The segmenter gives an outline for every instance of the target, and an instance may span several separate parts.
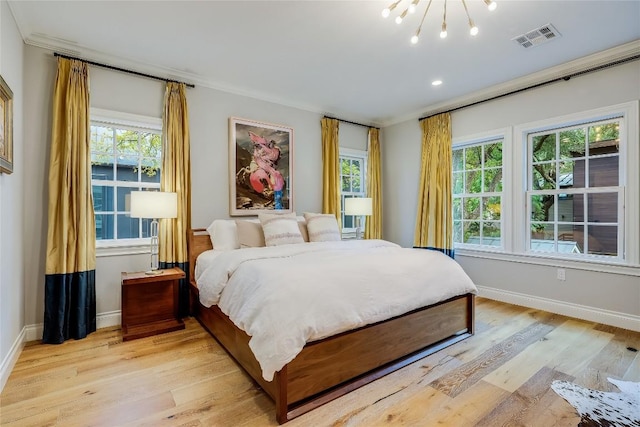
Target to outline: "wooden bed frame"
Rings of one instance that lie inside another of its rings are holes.
[[[212,248],[210,237],[204,229],[193,229],[188,232],[191,308],[194,316],[275,402],[277,422],[282,424],[317,407],[472,335],[474,324],[474,295],[466,294],[391,319],[309,343],[303,349],[295,358],[276,373],[273,380],[268,382],[262,377],[261,369],[249,347],[249,336],[233,324],[229,318],[216,306],[207,309],[199,301],[199,292],[194,280],[194,269],[197,256],[204,251]]]

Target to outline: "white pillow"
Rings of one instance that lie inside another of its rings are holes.
[[[335,215],[331,214],[303,213],[306,221],[309,237],[309,242],[337,241],[341,240],[341,235]]]
[[[263,230],[266,246],[275,246],[299,243],[305,243],[301,233],[295,213],[289,214],[266,214],[259,214],[259,219]]]
[[[222,220],[214,220],[210,226],[207,229],[211,239],[214,250],[230,250],[239,249],[240,245],[237,232],[236,222],[233,220]]]

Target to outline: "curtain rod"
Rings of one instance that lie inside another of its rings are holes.
[[[543,82],[495,96],[457,107],[444,111],[419,118],[418,122],[440,114],[453,112],[459,110],[504,97],[543,86],[563,80],[564,81],[568,81],[572,78],[618,65],[640,59],[640,55],[637,55],[614,61],[598,66],[581,71],[569,74],[565,76],[552,79]]]
[[[380,129],[379,127],[372,126],[359,123],[351,121],[341,119],[325,115],[324,118],[330,119],[337,120],[341,122],[347,123],[355,125],[369,128]]]
[[[112,70],[118,71],[156,80],[168,82],[182,83],[186,85],[186,87],[195,88],[194,84],[185,83],[180,81],[169,79],[147,74],[114,66],[109,65],[95,62],[54,52],[54,57],[61,57],[66,59],[83,61],[88,64]]]

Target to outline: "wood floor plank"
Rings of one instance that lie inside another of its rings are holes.
[[[577,321],[545,312],[478,298],[476,312],[479,326],[474,336],[412,364],[291,421],[290,427],[332,427],[408,425],[424,427],[439,426],[505,425],[575,427],[579,419],[573,407],[550,389],[551,380],[575,377],[574,382],[601,390],[618,390],[606,381],[607,376],[638,381],[640,376],[640,356],[625,347],[640,346],[640,333]],[[209,427],[276,426],[274,403],[238,366],[196,320],[187,317],[185,330],[124,342],[118,328],[102,328],[81,341],[70,340],[60,345],[26,344],[0,396],[0,426],[28,426]],[[513,393],[481,379],[494,371],[513,388]],[[519,370],[512,378],[506,371]],[[575,323],[582,326],[568,328]]]

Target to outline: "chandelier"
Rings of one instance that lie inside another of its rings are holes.
[[[400,15],[396,16],[395,21],[397,24],[401,24],[407,15],[415,13],[421,0],[410,0],[410,3]],[[433,0],[429,0],[419,25],[415,33],[411,38],[411,43],[414,44],[418,43],[420,34],[423,24]],[[471,36],[476,36],[479,30],[470,16],[467,7],[466,0],[460,0],[464,7],[468,21],[469,27],[469,32]],[[443,17],[440,36],[443,39],[447,37],[447,23],[446,19],[447,5],[447,0],[444,0],[443,13]],[[398,7],[404,0],[396,0],[383,10],[382,13],[383,18],[389,17],[392,11]],[[491,11],[495,10],[497,6],[496,2],[492,0],[483,0],[490,12]]]

